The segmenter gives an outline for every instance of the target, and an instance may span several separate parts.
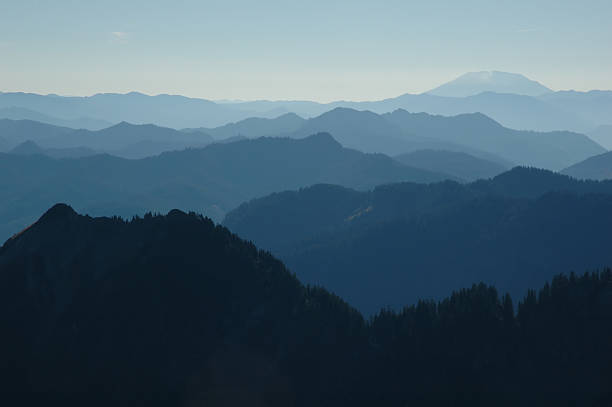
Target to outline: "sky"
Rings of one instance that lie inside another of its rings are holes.
[[[0,0],[0,91],[19,91],[68,95],[89,95],[97,93],[138,91],[149,94],[169,93],[216,100],[303,99],[325,102],[335,100],[373,100],[426,91],[470,71],[495,70],[520,73],[555,90],[612,89],[612,1],[608,0],[505,0],[328,1],[232,1],[78,0]]]

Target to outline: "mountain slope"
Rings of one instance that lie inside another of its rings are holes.
[[[470,72],[462,75],[454,80],[439,86],[427,92],[432,95],[450,97],[463,97],[470,96],[485,92],[507,93],[532,96],[537,96],[553,92],[552,90],[535,81],[531,80],[520,74],[495,71],[483,71],[479,72]]]
[[[612,149],[612,125],[601,125],[587,133],[588,136],[608,150]]]
[[[564,176],[537,170],[517,169],[488,181],[479,181],[465,186],[451,182],[426,185],[394,184],[377,188],[371,192],[358,193],[329,186],[276,194],[244,204],[227,215],[224,224],[234,232],[277,255],[305,282],[321,284],[344,298],[368,315],[385,306],[397,307],[421,297],[439,298],[448,294],[454,287],[465,286],[470,281],[484,281],[515,297],[524,295],[529,287],[542,284],[558,270],[596,269],[612,263],[612,256],[606,246],[607,231],[612,225],[612,182],[580,182]]]
[[[561,171],[564,174],[580,179],[603,180],[608,179],[612,179],[612,152],[608,152],[596,156],[590,157],[583,161],[573,165]]]
[[[332,183],[365,190],[380,184],[402,181],[433,182],[448,178],[448,176],[405,166],[384,155],[365,154],[344,148],[329,135],[321,134],[298,140],[277,138],[263,138],[223,144],[214,144],[202,149],[190,149],[138,160],[130,160],[104,155],[65,160],[55,160],[42,156],[21,156],[0,153],[0,183],[3,187],[3,198],[0,202],[0,241],[34,221],[36,214],[58,201],[69,202],[79,210],[92,214],[131,216],[149,211],[167,211],[175,207],[203,212],[216,219],[245,200],[269,194],[280,190],[293,189],[320,183]]]
[[[0,248],[1,337],[0,366],[1,391],[24,392],[20,397],[37,394],[48,402],[105,405],[180,405],[194,403],[235,405],[244,402],[257,405],[312,405],[315,398],[351,400],[357,377],[346,376],[366,343],[359,337],[364,324],[362,317],[337,298],[319,289],[306,289],[278,261],[204,218],[174,210],[164,216],[151,216],[127,222],[118,219],[82,217],[68,206],[59,204],[47,211],[38,222]],[[320,362],[331,356],[333,361],[323,368]],[[310,362],[305,356],[318,355]]]
[[[367,322],[342,300],[323,289],[303,286],[279,261],[203,217],[174,210],[164,216],[150,215],[127,222],[116,218],[91,218],[77,215],[69,206],[57,204],[45,213],[38,222],[0,247],[0,393],[22,405],[103,406],[284,406],[303,407],[317,405],[390,407],[407,404],[419,407],[449,404],[459,407],[479,405],[521,406],[600,405],[609,405],[612,355],[612,272],[559,276],[519,302],[515,315],[512,298],[483,283],[459,290],[440,302],[421,301],[398,312],[383,310]]]
[[[393,157],[398,161],[410,166],[453,175],[459,178],[469,181],[484,178],[491,178],[507,170],[508,168],[498,163],[473,156],[466,153],[440,150],[419,150],[412,152]]]

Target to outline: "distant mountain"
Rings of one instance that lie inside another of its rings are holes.
[[[504,81],[500,79],[495,92],[483,92],[464,97],[449,97],[430,94],[407,94],[382,100],[361,102],[339,101],[328,103],[320,103],[309,101],[260,101],[217,103],[208,100],[168,95],[149,96],[134,92],[126,94],[99,94],[88,97],[63,97],[55,95],[41,95],[21,93],[0,93],[0,109],[21,108],[69,121],[85,117],[112,123],[124,121],[139,124],[150,123],[165,127],[178,128],[212,128],[254,117],[265,118],[274,118],[287,113],[294,113],[305,118],[312,118],[338,107],[366,110],[381,114],[398,109],[450,116],[459,114],[480,112],[494,119],[506,127],[523,130],[550,131],[563,130],[584,132],[603,124],[609,124],[612,103],[609,91],[575,92],[550,92],[537,96],[527,96],[532,93],[526,90],[526,94],[500,93]],[[525,89],[540,86],[525,79],[513,81],[517,90],[525,84]],[[65,122],[66,126],[73,127],[73,123]]]
[[[135,125],[124,122],[98,131],[91,131],[83,129],[76,130],[25,120],[6,120],[0,120],[0,132],[8,143],[14,147],[25,141],[32,141],[45,149],[73,149],[78,148],[103,152],[126,158],[141,158],[160,154],[165,151],[180,150],[190,147],[201,147],[211,143],[215,140],[209,135],[200,131],[188,133],[181,132],[173,129],[160,127],[152,125]]]
[[[450,176],[405,166],[384,155],[366,154],[344,148],[328,134],[318,134],[301,140],[269,138],[214,144],[202,149],[189,149],[138,160],[130,160],[104,155],[65,160],[55,160],[44,156],[0,154],[0,183],[4,196],[0,203],[0,241],[18,231],[33,221],[35,216],[54,202],[69,202],[81,211],[94,215],[113,215],[130,216],[148,211],[167,211],[173,208],[198,211],[220,220],[224,214],[246,200],[266,195],[276,191],[299,188],[319,183],[332,183],[360,189],[368,189],[380,184],[402,181],[433,182],[449,178]]]
[[[463,97],[475,95],[484,92],[506,93],[533,96],[538,96],[552,92],[552,90],[535,81],[531,80],[520,74],[495,71],[483,71],[479,72],[470,72],[462,75],[453,81],[446,83],[427,92],[432,95],[450,97]]]
[[[423,300],[398,312],[383,310],[367,321],[338,297],[321,288],[303,285],[278,260],[203,217],[174,210],[163,216],[150,214],[128,221],[116,218],[92,218],[76,214],[70,207],[59,203],[50,209],[34,224],[0,247],[0,392],[6,397],[16,397],[20,405],[105,406],[188,406],[192,405],[293,407],[328,406],[380,407],[453,405],[556,406],[575,400],[577,405],[608,405],[612,354],[611,271],[556,277],[537,292],[533,291],[514,306],[513,299],[482,283],[456,291],[440,302]],[[432,278],[443,278],[454,270],[427,270]],[[381,256],[376,271],[384,276],[386,259]],[[346,285],[360,275],[347,272]],[[364,290],[376,294],[377,284]]]
[[[155,123],[160,126],[174,128],[199,127],[212,127],[254,116],[254,112],[245,111],[228,105],[220,105],[208,100],[174,95],[162,95],[150,96],[135,92],[124,94],[98,94],[87,97],[67,97],[52,95],[41,95],[25,93],[0,93],[0,108],[18,107],[36,111],[48,116],[61,117],[70,120],[85,117],[116,123],[125,121],[137,124]]]
[[[515,164],[533,166],[556,170],[564,168],[571,163],[575,163],[593,155],[601,153],[606,150],[584,135],[570,132],[551,132],[541,133],[508,129],[483,114],[478,113],[461,115],[449,117],[428,115],[424,113],[413,114],[403,110],[397,110],[392,113],[385,114],[383,117],[406,131],[421,137],[425,137],[459,145],[502,157]]]
[[[568,113],[566,114],[577,115],[587,122],[593,124],[591,128],[601,125],[608,125],[612,124],[612,91],[608,90],[593,90],[588,92],[568,91],[561,91],[542,95],[537,99]]]
[[[421,148],[425,148],[433,144],[439,144],[437,141],[415,136],[405,131],[381,116],[369,111],[361,111],[345,108],[335,108],[335,109],[308,120],[297,130],[290,135],[294,137],[303,137],[318,132],[329,132],[344,146],[366,152],[374,152],[392,155]]]
[[[420,298],[441,298],[458,286],[465,286],[470,281],[485,281],[516,297],[524,295],[529,287],[542,284],[559,269],[596,269],[612,263],[612,254],[606,244],[606,238],[612,225],[612,182],[580,182],[565,176],[543,171],[519,168],[489,180],[466,185],[449,182],[426,185],[392,184],[361,193],[332,186],[318,186],[294,192],[286,192],[245,203],[227,215],[223,224],[235,233],[280,257],[303,282],[322,285],[346,299],[367,315],[385,306],[396,308]]]
[[[570,132],[556,132],[542,133],[512,130],[481,114],[465,114],[451,117],[435,116],[423,113],[414,114],[401,110],[381,115],[368,111],[361,111],[345,108],[337,108],[319,116],[306,120],[298,130],[288,135],[292,137],[302,137],[312,133],[324,131],[329,132],[345,146],[367,152],[380,152],[391,155],[396,155],[417,150],[430,149],[464,152],[508,167],[517,164],[534,166],[557,170],[604,151],[602,147],[584,135]]]
[[[592,139],[601,145],[608,150],[612,149],[612,125],[602,125],[593,130],[586,133]]]
[[[398,161],[411,166],[441,173],[451,174],[461,179],[472,181],[478,179],[484,179],[493,177],[507,170],[507,167],[495,162],[476,157],[466,153],[440,150],[419,150],[412,152],[393,157]]]
[[[402,109],[412,112],[425,112],[431,114],[450,116],[468,113],[480,112],[490,117],[506,127],[523,130],[548,131],[565,130],[581,132],[587,131],[600,124],[607,124],[608,120],[594,122],[576,112],[562,108],[535,97],[523,95],[488,92],[461,98],[437,96],[429,94],[404,94],[397,97],[381,100],[360,102],[340,101],[324,104],[312,102],[270,101],[258,101],[242,103],[235,105],[240,108],[248,108],[258,113],[253,115],[269,117],[270,108],[277,112],[293,112],[305,118],[313,118],[338,107],[355,109],[362,111],[367,110],[380,114],[391,112],[398,109]]]
[[[84,157],[98,154],[96,151],[82,147],[55,149],[43,149],[31,140],[28,140],[18,145],[9,152],[10,154],[25,155],[43,155],[55,158],[73,158]]]
[[[273,119],[261,118],[250,118],[234,123],[230,123],[220,127],[214,128],[186,129],[182,131],[191,132],[197,130],[209,134],[218,140],[227,139],[234,137],[242,137],[253,138],[269,136],[294,132],[303,124],[305,120],[294,113],[287,113]]]
[[[0,119],[21,120],[30,120],[53,125],[78,129],[99,130],[113,125],[113,123],[102,120],[87,118],[86,117],[68,120],[52,117],[29,109],[17,107],[0,108]]]
[[[561,171],[564,174],[580,179],[603,180],[608,179],[612,179],[612,152],[607,152],[602,154],[587,158],[587,159],[571,166]]]
[[[485,92],[479,94],[462,98],[443,97],[425,94],[417,95],[406,94],[386,101],[381,101],[376,111],[380,113],[390,112],[397,109],[402,109],[412,112],[426,112],[432,114],[451,116],[468,113],[481,113],[491,118],[506,127],[519,130],[548,131],[564,130],[582,132],[590,129],[595,125],[576,113],[559,108],[534,97],[522,95]]]

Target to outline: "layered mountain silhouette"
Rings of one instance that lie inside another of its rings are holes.
[[[320,131],[328,131],[341,143],[348,147],[368,152],[380,152],[392,155],[425,149],[433,149],[464,152],[499,163],[507,167],[517,164],[534,166],[558,170],[606,150],[584,135],[570,132],[549,132],[543,133],[513,130],[504,127],[490,118],[478,113],[461,115],[451,117],[435,116],[423,113],[413,114],[403,110],[397,110],[391,113],[379,115],[372,112],[343,108],[337,108],[329,112],[308,120],[296,131],[290,134],[291,137],[301,137]]]
[[[27,93],[0,93],[0,108],[20,107],[39,112],[45,115],[72,120],[84,117],[115,123],[125,121],[137,124],[146,124],[151,123],[161,126],[179,129],[205,126],[212,127],[254,116],[254,112],[246,111],[203,99],[191,98],[175,95],[161,95],[151,96],[136,92],[124,94],[103,93],[87,97],[66,97],[54,95],[42,95]]]
[[[414,134],[421,136],[462,145],[477,150],[500,156],[513,163],[557,170],[564,168],[563,163],[581,161],[580,157],[588,157],[605,151],[602,147],[584,135],[570,132],[535,132],[514,130],[506,128],[484,115],[477,113],[460,115],[451,117],[435,116],[424,114],[412,114],[404,110],[397,110],[383,116],[389,121]]]
[[[113,123],[106,121],[84,117],[67,120],[49,116],[29,109],[17,107],[0,108],[0,119],[21,120],[30,120],[62,127],[67,127],[76,129],[99,130],[112,126]]]
[[[478,179],[484,179],[493,177],[510,169],[500,163],[476,157],[467,153],[439,150],[418,150],[413,152],[407,153],[394,157],[398,161],[410,166],[448,174],[452,174],[464,180],[471,181]]]
[[[515,94],[533,96],[538,96],[552,92],[552,90],[535,81],[529,79],[522,75],[497,71],[483,71],[479,72],[470,72],[462,75],[456,79],[433,89],[426,93],[437,96],[456,97],[463,97],[476,95],[483,92],[510,93]]]
[[[26,141],[32,141],[46,149],[72,149],[79,148],[103,152],[126,158],[142,158],[159,154],[165,151],[180,150],[190,147],[201,147],[214,142],[213,137],[200,131],[196,131],[187,133],[168,128],[151,125],[135,125],[125,122],[97,131],[92,131],[81,129],[76,130],[64,127],[60,127],[27,120],[0,120],[0,133],[8,143],[14,146]]]
[[[127,222],[118,218],[92,218],[79,215],[67,205],[54,205],[33,225],[5,243],[0,253],[0,392],[24,405],[153,406],[196,405],[309,406],[318,405],[351,406],[446,405],[557,406],[569,402],[575,405],[609,405],[612,355],[612,275],[611,271],[557,277],[520,301],[515,314],[512,297],[499,295],[495,288],[480,283],[457,291],[440,302],[422,301],[397,313],[385,309],[367,322],[354,309],[324,289],[302,285],[278,260],[205,218],[173,209],[166,216],[150,215]],[[385,258],[381,256],[378,271],[384,272]],[[445,270],[430,271],[444,280]]]
[[[612,263],[612,256],[606,245],[608,231],[612,224],[612,182],[584,182],[542,170],[518,168],[492,179],[465,185],[450,182],[425,185],[395,184],[360,193],[333,186],[319,186],[293,192],[279,193],[244,204],[226,216],[223,224],[242,237],[279,256],[304,282],[321,284],[346,299],[368,315],[385,306],[397,307],[421,298],[441,298],[457,287],[483,280],[516,297],[524,295],[528,288],[542,284],[558,270],[596,269]]]
[[[573,165],[563,170],[562,173],[580,179],[586,179],[599,180],[612,179],[612,152],[608,152],[606,153],[590,157],[583,161]]]
[[[380,184],[403,181],[422,182],[433,182],[454,177],[400,164],[387,156],[376,154],[367,154],[344,148],[328,134],[318,134],[302,139],[264,138],[211,145],[205,148],[165,153],[155,157],[137,160],[129,160],[106,155],[57,160],[39,155],[0,154],[0,183],[3,187],[3,198],[0,202],[0,241],[34,221],[35,216],[57,201],[69,202],[81,211],[91,214],[131,216],[149,211],[167,211],[173,208],[198,211],[220,220],[224,213],[246,200],[283,190],[294,189],[320,183],[331,183],[359,189],[368,189]],[[109,128],[109,138],[121,133],[121,124],[118,129]]]
[[[203,127],[212,128],[254,117],[273,118],[286,113],[294,113],[305,118],[315,117],[335,108],[341,107],[372,111],[381,114],[398,109],[451,116],[466,113],[481,112],[507,127],[522,130],[549,131],[564,130],[580,132],[587,132],[600,125],[610,124],[608,119],[612,113],[612,91],[577,92],[573,91],[551,92],[541,85],[518,74],[494,72],[465,74],[459,82],[454,81],[430,92],[467,95],[463,97],[438,96],[432,93],[416,94],[405,94],[392,98],[368,102],[339,101],[328,103],[320,103],[309,101],[265,101],[216,103],[209,100],[170,95],[149,96],[135,92],[124,94],[99,94],[88,97],[67,97],[21,93],[0,93],[0,109],[22,108],[62,120],[74,121],[84,117],[94,120],[116,123],[123,121],[139,124],[149,123],[178,129]],[[75,126],[68,123],[52,122],[70,127]]]

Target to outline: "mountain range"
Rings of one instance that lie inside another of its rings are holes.
[[[372,314],[382,307],[389,306],[396,309],[419,298],[443,298],[456,287],[469,285],[472,281],[484,281],[515,297],[524,296],[530,287],[541,285],[559,269],[576,270],[582,268],[594,270],[612,263],[606,237],[612,225],[612,182],[578,181],[563,175],[537,169],[517,168],[489,180],[482,180],[466,185],[450,182],[421,185],[405,183],[382,186],[368,192],[359,192],[331,185],[322,185],[291,192],[278,193],[243,204],[226,216],[223,224],[235,233],[280,257],[303,282],[322,285],[346,299],[366,314]]]
[[[27,109],[19,116],[11,115],[12,119],[33,119],[33,114],[54,118],[40,121],[49,123],[98,129],[96,124],[76,123],[82,119],[112,123],[124,121],[137,124],[152,124],[179,129],[185,128],[216,127],[251,117],[271,118],[291,112],[306,118],[317,116],[338,107],[368,110],[381,114],[400,109],[418,113],[424,112],[449,116],[477,112],[483,113],[507,127],[522,130],[547,131],[566,130],[586,133],[601,125],[609,125],[612,111],[612,91],[594,91],[586,92],[566,91],[552,92],[543,86],[520,75],[493,71],[470,73],[430,91],[420,94],[404,94],[397,97],[367,102],[338,101],[327,103],[307,101],[268,101],[232,102],[216,103],[210,100],[171,95],[150,96],[135,92],[124,94],[98,94],[88,97],[68,97],[19,93],[0,93],[0,109]],[[465,96],[440,96],[436,94]]]
[[[98,130],[112,126],[114,124],[107,121],[89,118],[85,117],[67,120],[49,116],[29,109],[18,107],[7,107],[0,109],[0,119],[21,120],[27,120],[40,122],[57,126],[77,129]]]
[[[452,176],[407,166],[381,154],[367,154],[344,148],[328,134],[318,134],[303,139],[267,138],[212,144],[204,148],[164,153],[158,156],[135,160],[124,159],[108,155],[99,155],[70,159],[54,159],[40,155],[0,154],[0,182],[4,196],[0,203],[0,241],[34,221],[37,214],[56,202],[69,202],[81,211],[93,215],[119,215],[127,217],[149,211],[167,211],[173,208],[203,212],[217,220],[221,220],[224,214],[244,201],[279,191],[304,187],[319,183],[331,183],[359,189],[369,189],[380,184],[403,181],[430,182],[456,178]],[[65,135],[60,127],[60,136]],[[119,130],[127,125],[119,125]]]
[[[506,128],[484,115],[477,113],[448,117],[431,115],[423,113],[413,114],[401,109],[381,115],[368,111],[362,111],[346,108],[336,108],[319,116],[303,121],[292,116],[290,121],[285,115],[273,120],[259,120],[257,130],[252,133],[248,131],[249,123],[240,122],[218,129],[203,129],[209,134],[244,135],[264,133],[262,123],[266,124],[265,131],[267,135],[281,135],[297,138],[320,132],[329,132],[344,146],[366,152],[379,152],[391,155],[396,155],[417,150],[432,149],[462,152],[496,162],[507,168],[513,165],[526,165],[559,170],[606,150],[584,135],[570,132],[541,132],[519,131]],[[274,129],[291,129],[296,127],[298,129],[278,134],[269,133]],[[228,127],[241,130],[231,130],[227,132]]]
[[[536,132],[511,130],[480,113],[466,114],[450,117],[429,115],[424,113],[414,114],[401,109],[381,115],[372,112],[343,108],[336,108],[319,116],[306,120],[294,114],[286,114],[273,119],[251,118],[219,127],[176,130],[152,125],[135,125],[124,122],[98,131],[76,130],[23,120],[0,120],[0,133],[8,150],[26,141],[32,141],[44,149],[86,149],[127,158],[142,158],[159,154],[164,151],[179,150],[189,147],[200,147],[218,140],[233,140],[249,137],[273,136],[300,138],[321,132],[329,132],[344,146],[362,151],[394,155],[421,150],[440,150],[461,152],[496,163],[506,168],[518,164],[560,170],[592,156],[603,153],[605,149],[584,135],[570,132]]]
[[[26,141],[32,141],[44,149],[84,149],[107,153],[126,158],[142,158],[159,154],[165,151],[180,150],[190,147],[201,147],[214,142],[213,138],[209,135],[200,131],[188,133],[152,125],[135,125],[124,122],[101,130],[94,131],[55,126],[28,120],[14,120],[2,119],[0,123],[0,134],[9,150]]]

